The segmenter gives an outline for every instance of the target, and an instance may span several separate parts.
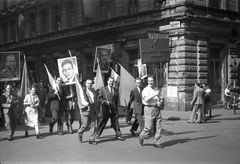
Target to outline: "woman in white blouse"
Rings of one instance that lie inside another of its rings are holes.
[[[43,138],[40,132],[39,131],[39,126],[38,111],[38,107],[40,102],[39,98],[36,94],[36,90],[35,86],[31,86],[30,90],[30,94],[27,94],[24,100],[25,110],[26,117],[25,118],[25,137],[28,137],[28,125],[29,127],[33,127],[35,128],[36,136],[37,139],[41,139]]]

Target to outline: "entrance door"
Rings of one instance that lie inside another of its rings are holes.
[[[208,66],[208,78],[209,86],[212,91],[212,101],[213,105],[215,105],[219,102],[221,101],[222,87],[222,71],[223,65],[222,67],[221,53],[221,49],[217,47],[213,47],[211,48],[210,49],[209,59]]]

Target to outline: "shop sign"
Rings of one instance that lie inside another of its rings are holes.
[[[156,38],[161,36],[160,35],[153,35],[154,39],[141,39],[139,40],[140,48],[140,53],[142,60],[143,63],[152,62],[158,62],[169,61],[170,57],[169,48],[169,39],[167,38]]]

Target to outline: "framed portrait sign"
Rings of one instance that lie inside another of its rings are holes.
[[[58,64],[58,66],[59,74],[62,80],[65,85],[75,84],[76,80],[75,78],[75,74],[78,75],[79,75],[78,69],[77,60],[76,56],[73,57],[63,58],[57,60]]]
[[[111,55],[113,52],[113,44],[109,44],[109,45],[100,46],[96,47],[95,57],[94,59],[93,72],[96,72],[97,71],[98,61],[99,61],[100,68],[102,73],[108,73],[110,65],[111,59]]]
[[[20,80],[20,52],[18,51],[10,51],[8,52],[0,52],[0,81],[13,81]]]

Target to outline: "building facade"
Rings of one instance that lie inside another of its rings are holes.
[[[165,100],[164,108],[167,110],[178,110],[183,111],[187,110],[193,95],[193,87],[195,82],[208,84],[212,91],[213,104],[223,103],[224,99],[224,90],[227,84],[233,85],[235,80],[236,86],[239,86],[240,78],[238,72],[240,72],[240,66],[234,67],[231,59],[236,58],[240,58],[240,4],[239,0],[99,0],[98,15],[98,20],[86,17],[84,16],[84,0],[4,0],[0,2],[0,51],[19,51],[26,56],[30,75],[38,80],[42,79],[46,81],[47,78],[43,63],[45,63],[50,71],[54,76],[58,76],[57,59],[69,56],[68,50],[72,51],[72,55],[77,57],[79,71],[83,79],[92,78],[96,75],[93,73],[94,51],[96,46],[110,44],[114,44],[114,52],[112,56],[111,66],[115,71],[119,73],[118,62],[129,71],[134,77],[138,76],[136,60],[140,58],[139,49],[139,39],[148,38],[149,31],[156,31],[169,34],[170,61],[164,62],[156,61],[151,63],[147,63],[148,74],[155,74]],[[105,77],[110,76],[107,73]]]

